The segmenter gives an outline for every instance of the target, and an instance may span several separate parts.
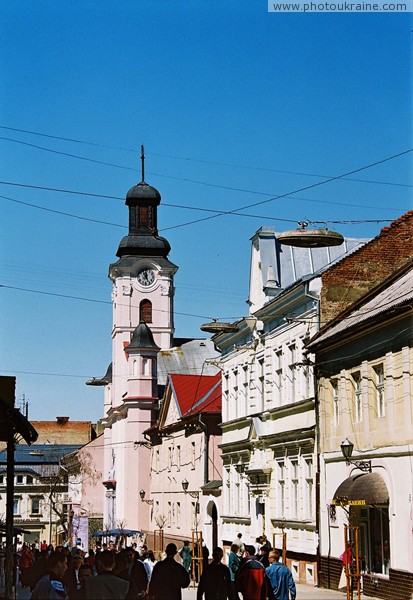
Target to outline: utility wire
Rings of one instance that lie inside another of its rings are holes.
[[[40,186],[0,180],[0,184],[15,187],[20,187],[30,189],[35,189],[60,193],[64,193],[76,195],[82,195],[90,197],[120,200],[124,200],[124,197],[118,196],[108,195],[58,188],[44,186]],[[293,199],[313,203],[329,204],[339,206],[373,209],[377,209],[377,206],[354,204],[346,202],[345,204],[337,202],[298,197],[294,196]],[[225,211],[221,211],[213,209],[184,205],[162,202],[162,206],[190,210],[215,213],[221,213],[226,214]],[[376,220],[344,221],[327,221],[329,222],[346,223],[350,222],[354,223],[359,222],[374,222],[374,223],[391,220],[392,219]],[[381,210],[404,210],[398,207],[380,207]],[[270,217],[258,215],[244,215],[259,218],[271,219],[276,220],[274,217]],[[298,221],[286,220],[285,221],[296,223]]]
[[[11,202],[52,213],[71,218],[120,228],[124,229],[128,229],[128,226],[111,222],[104,221],[53,209],[20,200],[3,195],[0,195],[0,198]],[[330,221],[312,221],[307,219],[306,221],[310,224],[322,224],[326,225],[329,223],[340,224],[382,223],[389,222],[393,219],[383,219],[343,221],[338,220]],[[258,219],[269,221],[292,223],[297,223],[297,220],[286,219],[279,217],[272,217],[261,215],[256,215],[245,213],[237,213],[233,216]],[[225,212],[211,209],[197,208],[192,208],[183,206],[179,206],[179,208],[186,208],[189,210],[194,210],[212,213],[215,215],[226,214]],[[160,229],[160,232],[182,226],[178,225],[167,228]]]
[[[330,175],[325,175],[292,171],[247,165],[242,165],[202,159],[198,159],[191,157],[187,157],[147,152],[148,155],[177,160],[202,163],[219,166],[226,166],[232,168],[236,168],[279,173],[303,176],[323,178],[330,178]],[[137,154],[138,151],[135,149],[119,147],[82,140],[53,135],[34,131],[15,128],[0,125],[0,129],[22,133],[58,140],[104,148],[118,150]],[[389,182],[365,180],[350,178],[345,178],[350,181],[382,185],[386,185],[404,187],[413,187],[412,185],[408,184]]]
[[[263,200],[259,202],[248,204],[233,210],[224,212],[225,215],[231,215],[243,210],[260,205],[271,202],[275,200],[287,197],[300,192],[327,184],[340,179],[348,175],[363,171],[378,165],[411,153],[413,149],[410,149],[391,156],[347,172],[329,179],[299,188],[283,194],[275,196],[266,200]],[[192,221],[168,228],[168,229],[172,229],[216,218],[223,215],[213,215],[205,218]]]

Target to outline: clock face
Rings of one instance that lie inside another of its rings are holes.
[[[142,268],[137,274],[137,280],[142,286],[147,287],[154,283],[155,279],[155,274],[153,270],[149,268]]]

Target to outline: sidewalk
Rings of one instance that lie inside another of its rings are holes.
[[[346,600],[346,594],[341,592],[323,589],[301,584],[296,584],[297,592],[297,600]],[[31,595],[29,588],[21,588],[19,584],[16,591],[17,593],[16,600],[29,600]],[[196,588],[191,587],[182,591],[182,600],[196,600]],[[362,600],[379,600],[370,596],[366,596],[362,594],[361,596]],[[354,600],[357,600],[357,594],[354,595]]]

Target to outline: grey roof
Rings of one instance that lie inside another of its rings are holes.
[[[155,188],[144,181],[142,181],[131,188],[127,193],[126,198],[128,199],[151,200],[155,200],[158,205],[161,199],[160,192]]]
[[[386,313],[390,310],[412,301],[413,299],[413,269],[402,275],[395,281],[357,309],[351,312],[336,324],[329,329],[314,340],[314,344],[318,345],[326,340],[376,317],[381,314]]]
[[[176,373],[183,374],[197,374],[212,375],[217,372],[217,367],[204,362],[206,359],[219,357],[219,353],[215,350],[213,342],[209,339],[192,339],[168,350],[161,350],[158,355],[158,385],[166,385],[167,374],[172,374]]]
[[[125,347],[125,352],[129,353],[134,350],[142,349],[153,350],[159,350],[159,348],[156,344],[154,340],[152,332],[146,323],[142,322],[135,328],[133,333],[131,341],[127,347]]]
[[[319,248],[302,248],[283,245],[277,240],[277,234],[272,227],[261,227],[251,239],[253,240],[259,238],[260,255],[263,287],[267,285],[268,269],[272,267],[274,278],[280,288],[285,289],[299,279],[310,274],[315,274],[343,258],[347,254],[356,250],[366,243],[368,239],[345,238],[343,244],[338,246]]]
[[[59,461],[65,456],[73,452],[82,447],[82,444],[32,444],[31,446],[21,445],[17,445],[15,452],[15,465],[26,465],[31,466],[43,464],[59,464]],[[7,450],[3,450],[0,454],[0,465],[7,463]]]
[[[83,446],[79,444],[74,445],[72,444],[67,445],[55,444],[34,444],[30,446],[18,445],[15,452],[15,472],[31,473],[36,475],[41,478],[56,477],[60,469],[60,462],[63,457],[74,452]],[[0,455],[0,471],[6,471],[7,453],[5,449]]]

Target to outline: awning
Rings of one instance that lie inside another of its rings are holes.
[[[337,505],[378,505],[389,504],[389,493],[386,484],[380,474],[375,473],[361,473],[350,477],[343,481],[337,489],[334,495],[333,503]]]

